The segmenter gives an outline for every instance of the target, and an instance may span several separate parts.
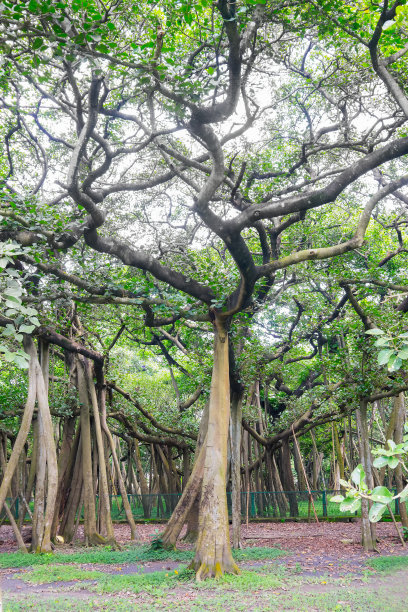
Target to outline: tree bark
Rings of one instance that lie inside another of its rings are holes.
[[[96,520],[95,500],[92,463],[92,447],[89,408],[88,387],[86,381],[83,363],[78,359],[79,363],[77,368],[79,397],[81,409],[80,415],[81,427],[82,468],[83,472],[84,523],[84,528],[85,542],[88,547],[105,543],[105,539],[97,533]]]
[[[115,469],[120,492],[126,516],[131,532],[131,539],[136,541],[136,526],[131,509],[128,498],[125,486],[120,469],[120,467],[113,439],[106,421],[105,389],[102,389],[101,394],[101,422],[102,428],[107,438],[110,448]]]
[[[19,431],[14,444],[12,452],[4,472],[0,488],[0,511],[2,509],[10,487],[13,475],[18,463],[19,458],[23,449],[29,433],[35,406],[35,402],[37,389],[37,380],[35,366],[34,353],[30,350],[32,345],[35,349],[32,339],[27,336],[24,339],[24,347],[30,358],[28,373],[28,391],[27,398]]]
[[[371,451],[369,444],[369,439],[367,415],[367,402],[363,399],[360,403],[360,407],[356,412],[356,416],[359,433],[359,439],[360,457],[366,476],[366,483],[369,489],[374,489],[374,483],[372,469]],[[369,521],[369,511],[370,505],[368,499],[362,499],[361,509],[362,515],[362,544],[366,552],[372,551],[376,551],[376,529],[375,524]]]
[[[395,433],[395,442],[397,445],[403,442],[405,415],[405,401],[404,394],[402,393],[395,397],[394,401],[397,407],[396,410]],[[402,467],[400,463],[395,470],[395,477],[397,492],[400,493],[404,487]],[[400,502],[399,505],[401,522],[403,526],[408,527],[408,519],[406,507],[406,503]]]
[[[221,321],[216,318],[214,328],[214,358],[210,396],[208,429],[205,447],[205,457],[199,519],[199,536],[197,541],[194,560],[190,566],[196,570],[197,581],[212,576],[216,577],[221,576],[224,572],[235,573],[239,572],[238,568],[233,559],[230,545],[226,490],[227,448],[230,408],[229,361],[227,332]]]
[[[88,359],[84,358],[85,366],[85,376],[88,388],[88,392],[91,399],[97,447],[98,448],[100,495],[100,502],[99,511],[103,517],[107,533],[107,542],[117,548],[119,548],[115,538],[111,514],[105,456],[104,441],[103,442],[101,423],[98,401],[92,375],[92,364]]]
[[[241,539],[241,443],[242,421],[242,408],[243,394],[235,392],[232,394],[231,407],[230,429],[231,451],[231,471],[232,493],[232,536],[233,548],[242,548]]]

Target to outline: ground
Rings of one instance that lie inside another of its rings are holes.
[[[186,569],[193,552],[188,545],[182,545],[178,551],[151,550],[150,541],[158,536],[163,525],[139,525],[138,529],[141,545],[130,547],[128,526],[116,525],[116,536],[123,545],[122,551],[113,551],[108,548],[87,550],[78,544],[58,548],[54,555],[29,556],[11,552],[16,549],[11,530],[4,525],[0,530],[0,582],[4,611],[25,610],[74,610],[78,611],[103,610],[183,610],[187,611],[242,610],[246,612],[270,610],[312,611],[317,610],[402,612],[408,610],[408,550],[402,547],[392,523],[378,524],[379,553],[365,554],[359,545],[360,527],[358,523],[287,523],[253,523],[243,526],[244,549],[234,553],[242,572],[240,576],[227,576],[216,582],[208,581],[198,584],[193,580],[193,574]]]

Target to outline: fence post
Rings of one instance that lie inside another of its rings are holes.
[[[322,495],[323,516],[323,517],[327,517],[327,503],[326,490],[323,490]]]

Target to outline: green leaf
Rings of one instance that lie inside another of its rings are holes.
[[[358,486],[362,483],[365,477],[365,473],[362,465],[360,463],[353,471],[351,474],[351,478],[352,482]]]
[[[393,497],[392,493],[386,488],[387,487],[382,486],[378,486],[373,489],[371,496],[371,499],[376,502],[382,503],[383,504],[387,504],[391,502]]]
[[[369,514],[369,518],[370,522],[377,522],[380,520],[387,508],[387,506],[383,504],[379,503],[374,503],[370,509]]]
[[[402,361],[396,354],[391,356],[388,362],[388,369],[391,373],[400,369],[402,365]]]
[[[21,333],[31,334],[34,329],[35,329],[35,325],[27,325],[25,324],[20,326],[18,331]]]
[[[379,468],[380,468],[384,467],[388,465],[388,458],[383,456],[379,456],[381,457],[377,457],[373,462],[374,467]]]
[[[399,464],[399,460],[398,457],[391,457],[388,461],[388,465],[391,469],[395,469]]]
[[[43,39],[38,37],[38,38],[35,39],[32,46],[33,50],[36,50],[43,46],[44,42]]]
[[[383,365],[389,362],[390,357],[394,354],[396,356],[394,349],[386,349],[379,352],[377,359],[379,365]]]
[[[391,340],[387,337],[381,337],[373,344],[378,347],[382,346],[386,346],[389,345],[390,341]]]
[[[361,499],[359,498],[347,498],[341,503],[340,507],[340,511],[343,512],[354,512],[360,509],[361,505]]]
[[[343,502],[345,498],[344,497],[343,495],[337,495],[330,498],[329,501],[335,503],[339,503]]]
[[[399,493],[399,498],[401,502],[404,502],[408,497],[408,485],[406,485],[404,489]]]
[[[372,335],[374,336],[379,335],[383,335],[385,332],[380,329],[376,328],[375,329],[371,329],[366,331],[365,333],[368,335]]]
[[[408,359],[408,348],[404,348],[398,352],[398,358],[400,358],[402,360]]]

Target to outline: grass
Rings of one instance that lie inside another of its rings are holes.
[[[157,596],[177,587],[187,588],[194,590],[206,590],[246,592],[255,589],[256,591],[281,588],[288,584],[289,576],[284,567],[274,567],[272,573],[270,567],[259,568],[255,571],[244,570],[240,575],[225,575],[216,581],[205,581],[198,584],[195,580],[195,573],[185,568],[179,570],[134,574],[114,574],[97,571],[84,570],[73,566],[55,565],[53,566],[39,566],[17,577],[31,584],[43,584],[57,582],[65,583],[74,581],[78,581],[78,587],[85,586],[85,581],[95,581],[93,585],[86,584],[87,588],[100,594],[119,593],[124,591],[134,593],[150,593]],[[291,575],[291,585],[294,579]]]
[[[196,612],[212,611],[233,612],[290,610],[300,612],[314,610],[336,612],[351,612],[385,610],[389,612],[400,612],[403,608],[403,601],[396,596],[392,583],[388,580],[379,581],[372,587],[353,584],[351,575],[346,579],[314,579],[298,576],[281,566],[274,564],[251,571],[245,570],[238,576],[227,575],[216,581],[195,582],[193,572],[186,570],[130,575],[109,574],[99,571],[86,572],[69,566],[39,566],[19,578],[42,585],[46,581],[61,581],[61,587],[57,586],[59,593],[40,602],[30,594],[13,593],[5,604],[4,611],[9,612],[24,610],[48,611],[61,610],[75,610],[83,612],[102,610],[116,612],[134,609],[145,611],[159,609],[164,611],[177,610]],[[74,592],[70,586],[70,593],[62,591],[63,581],[79,580]],[[84,580],[92,580],[95,584],[88,584]],[[95,592],[86,597],[88,591]],[[83,595],[78,599],[78,592]]]
[[[62,581],[65,582],[75,581],[94,580],[98,579],[104,573],[93,570],[86,570],[70,565],[51,565],[49,566],[37,566],[32,570],[19,576],[22,579],[26,582],[33,584],[42,584]]]
[[[367,565],[377,571],[385,573],[392,573],[392,572],[404,569],[408,569],[408,556],[380,556],[367,561]]]
[[[29,567],[39,565],[64,564],[86,564],[90,563],[107,564],[120,564],[153,561],[168,561],[187,562],[191,560],[193,555],[193,551],[166,549],[153,550],[149,545],[135,547],[130,547],[120,551],[111,550],[110,547],[87,549],[72,553],[59,552],[47,554],[41,554],[5,553],[0,555],[0,567],[7,568]],[[278,548],[255,547],[248,549],[234,551],[234,558],[238,561],[272,559],[287,554]]]
[[[122,612],[132,609],[148,612],[155,609],[198,612],[211,611],[233,612],[289,610],[299,612],[305,611],[355,612],[368,610],[394,612],[403,610],[408,590],[400,572],[408,566],[408,557],[380,557],[368,560],[366,564],[385,574],[370,578],[364,585],[360,576],[358,583],[354,583],[355,574],[336,579],[330,576],[309,577],[299,574],[299,568],[289,569],[274,561],[243,572],[238,576],[225,575],[217,581],[195,582],[193,572],[183,568],[157,572],[133,574],[122,574],[118,555],[125,559],[127,554],[132,554],[131,562],[135,562],[136,551],[139,559],[145,555],[169,555],[169,551],[152,551],[145,546],[117,552],[106,550],[85,551],[74,555],[47,555],[51,562],[36,565],[30,570],[16,576],[29,584],[58,583],[43,591],[44,595],[15,591],[8,593],[3,608],[4,612],[13,612],[31,610],[42,612],[65,610],[84,612],[108,610],[112,612]],[[82,563],[101,563],[100,559],[105,558],[104,562],[112,563],[112,552],[116,559],[114,573],[93,570],[67,564],[55,564],[55,557],[62,557],[66,560],[74,557]],[[257,548],[241,551],[235,556],[242,561],[253,560],[273,560],[283,553],[279,549]],[[398,581],[392,580],[386,575],[400,571]]]

